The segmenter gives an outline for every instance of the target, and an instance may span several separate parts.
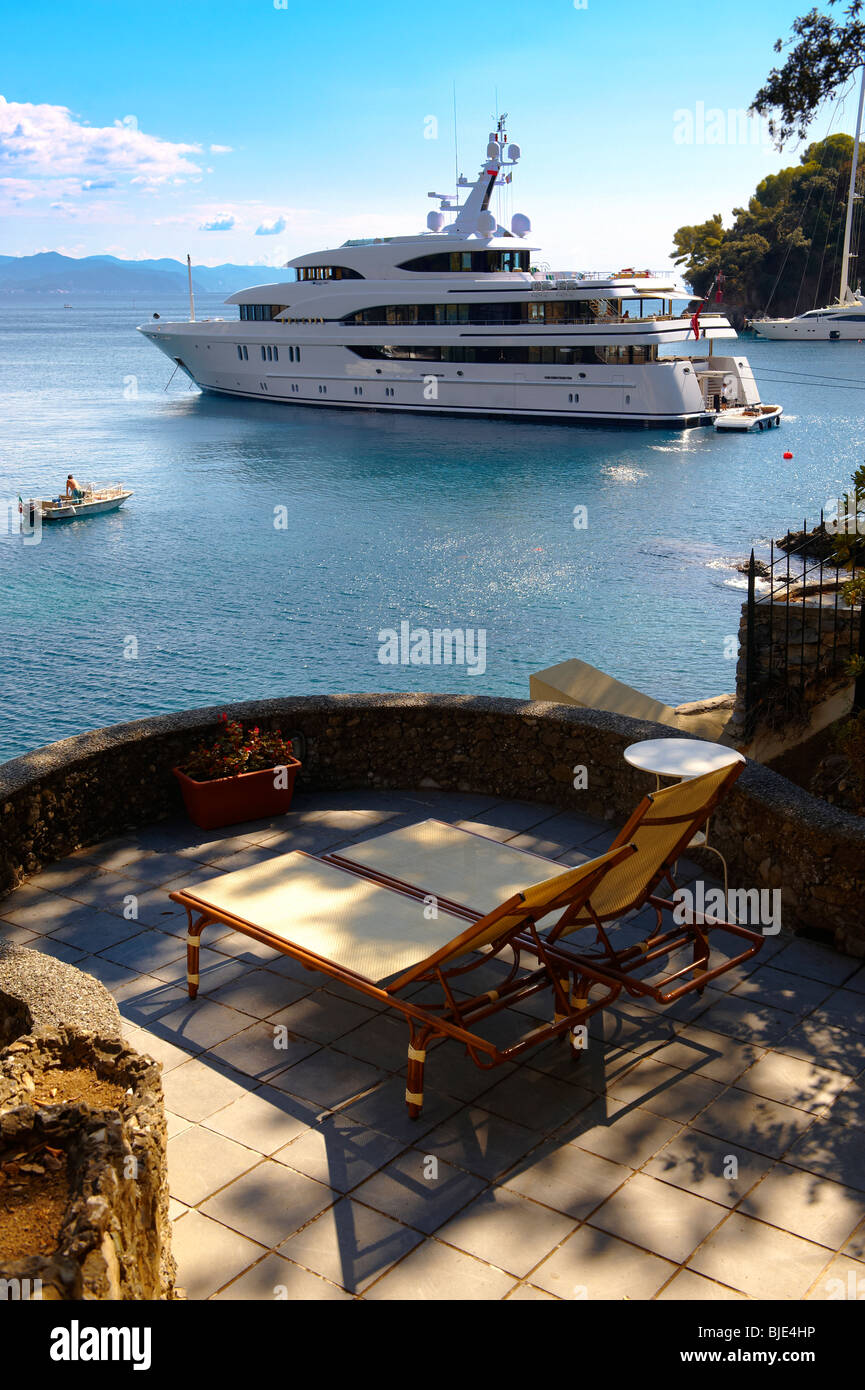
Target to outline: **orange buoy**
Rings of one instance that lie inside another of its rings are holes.
[[[784,451],[783,456],[784,460],[792,460],[793,456],[792,452],[788,450],[789,451]]]

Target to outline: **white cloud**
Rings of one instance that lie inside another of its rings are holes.
[[[0,171],[41,181],[45,189],[56,179],[76,177],[93,187],[104,186],[104,178],[127,177],[137,184],[152,187],[171,181],[183,181],[200,176],[200,167],[190,156],[200,155],[201,149],[196,145],[170,141],[141,131],[135,117],[127,116],[109,126],[97,127],[86,124],[64,106],[11,102],[0,96]]]
[[[257,227],[255,234],[257,236],[263,236],[276,235],[282,233],[286,227],[286,219],[282,216],[270,221],[266,221]]]
[[[235,225],[235,219],[233,215],[229,213],[223,213],[217,215],[209,221],[200,224],[199,230],[206,231],[228,231],[233,229]]]
[[[211,144],[209,147],[209,151],[213,154],[223,154],[233,152],[233,147],[227,145],[215,144]]]

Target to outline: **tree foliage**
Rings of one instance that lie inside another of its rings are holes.
[[[860,18],[863,0],[854,0],[843,12],[845,20],[839,23],[832,16],[813,9],[793,22],[792,36],[785,42],[779,39],[775,45],[775,52],[789,51],[781,67],[772,69],[766,82],[754,99],[751,110],[768,118],[769,129],[779,149],[795,134],[802,139],[821,104],[843,88],[865,61],[865,25]]]
[[[783,316],[834,302],[839,292],[840,262],[853,144],[852,136],[837,134],[807,146],[798,164],[763,178],[745,208],[735,208],[733,225],[725,230],[720,213],[700,224],[681,227],[675,233],[673,258],[698,296],[706,296],[719,271],[725,278],[725,304],[736,316],[750,316],[770,308],[773,314]]]

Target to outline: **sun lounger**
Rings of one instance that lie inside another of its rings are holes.
[[[675,891],[674,866],[743,769],[740,762],[647,795],[613,841],[613,848],[632,843],[638,853],[614,866],[584,905],[570,907],[541,925],[546,928],[556,920],[556,938],[547,941],[552,957],[575,969],[586,965],[624,986],[628,993],[668,1003],[693,990],[702,992],[706,984],[753,956],[763,946],[764,936],[723,918],[710,919],[678,910],[683,919],[664,932],[663,913],[672,913],[678,904],[656,892],[664,880]],[[563,865],[432,819],[373,838],[325,859],[406,891],[434,895],[449,912],[475,914],[479,902],[488,903],[511,892],[516,883],[530,884],[562,870]],[[655,927],[638,942],[621,943],[621,920],[647,906],[655,910]],[[710,966],[709,931],[727,933],[748,943],[745,949]],[[660,967],[685,950],[692,958],[685,964],[666,974]],[[581,928],[594,928],[594,943],[574,934]]]
[[[274,857],[247,868],[219,875],[169,896],[186,908],[188,917],[187,955],[189,996],[195,999],[199,984],[199,949],[202,930],[210,924],[223,923],[403,1014],[410,1026],[406,1102],[411,1116],[419,1115],[423,1100],[423,1075],[428,1042],[453,1038],[461,1042],[478,1067],[490,1067],[518,1056],[528,1048],[570,1031],[617,998],[621,985],[598,974],[591,964],[575,966],[550,956],[558,938],[558,923],[585,909],[607,874],[635,853],[624,844],[574,869],[555,864],[552,876],[534,866],[520,891],[511,891],[518,879],[509,878],[506,892],[495,895],[488,913],[453,911],[416,889],[410,892],[300,851]],[[548,994],[551,1018],[510,1044],[500,1045],[476,1030],[479,1023],[538,994]],[[514,958],[509,970],[493,987],[472,991],[472,972],[507,950]],[[420,984],[435,986],[432,1003],[420,998]],[[522,956],[528,954],[531,969],[522,968]]]

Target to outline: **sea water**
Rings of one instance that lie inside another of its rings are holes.
[[[85,730],[159,712],[261,697],[344,691],[430,691],[529,697],[529,673],[576,656],[672,705],[734,689],[735,644],[746,581],[732,566],[835,498],[864,456],[865,345],[741,341],[766,400],[784,405],[782,428],[754,435],[574,427],[489,419],[391,414],[240,401],[201,394],[134,329],[158,308],[164,318],[186,318],[185,304],[81,301],[18,296],[0,300],[0,702],[0,758]],[[80,482],[125,483],[135,494],[119,513],[44,527],[38,545],[7,532],[9,500],[57,494],[71,471]],[[459,660],[458,637],[479,651],[482,632],[484,661]],[[198,301],[199,316],[235,313],[212,299]],[[456,634],[437,649],[435,633]]]

